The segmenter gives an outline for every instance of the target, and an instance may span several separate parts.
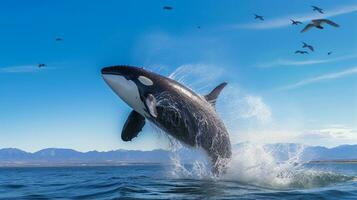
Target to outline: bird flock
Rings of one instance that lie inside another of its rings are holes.
[[[324,29],[324,26],[322,25],[329,25],[333,27],[338,27],[340,26],[336,23],[328,19],[312,19],[311,22],[306,25],[305,26],[305,27],[299,32],[304,33],[312,29],[312,28],[323,29]],[[305,42],[302,42],[303,46],[301,47],[304,49],[300,50],[296,50],[295,53],[296,54],[309,54],[309,51],[305,50],[306,49],[310,50],[310,52],[313,52],[314,51],[314,47],[311,45]],[[322,14],[324,14],[324,10],[322,8],[315,6],[311,6],[313,11]],[[303,22],[297,20],[291,19],[290,18],[291,23],[293,26],[303,24]],[[262,21],[265,21],[264,16],[254,14],[254,19]],[[327,55],[331,55],[333,51],[329,51],[327,54]]]
[[[338,27],[340,26],[336,23],[328,19],[314,19],[301,30],[301,34],[302,33],[306,32],[313,28],[322,29],[324,29],[323,25],[326,24],[334,27]],[[306,42],[302,42],[303,46],[302,45],[303,50],[297,50],[296,49],[295,54],[309,54],[309,51],[305,50],[306,49],[310,50],[312,52],[314,51],[314,47]],[[311,6],[313,11],[322,14],[324,14],[324,10],[322,8],[315,6]],[[293,26],[303,24],[303,22],[297,20],[291,19],[290,18],[291,23]],[[265,20],[264,16],[256,14],[254,14],[254,19],[257,20],[263,21]],[[173,6],[164,6],[163,9],[168,11],[173,10]],[[38,68],[48,67],[47,66],[47,65],[43,63],[39,63]],[[60,42],[64,40],[63,39],[58,37],[54,39],[56,42]],[[329,51],[326,55],[331,55],[333,51]],[[199,26],[198,24],[197,29],[201,29],[201,28],[200,24]]]
[[[340,26],[336,23],[328,19],[324,19],[322,18],[320,19],[314,19],[303,28],[303,29],[299,32],[304,33],[314,28],[320,29],[324,29],[324,25],[329,25],[333,27],[338,27]],[[302,42],[302,49],[298,50],[295,51],[295,54],[309,54],[309,52],[314,52],[314,47],[306,42]],[[320,14],[324,14],[325,13],[323,9],[319,7],[315,6],[310,6],[312,7],[312,11],[316,12]],[[291,19],[290,18],[291,24],[294,26],[301,25],[304,23],[302,22],[297,20]],[[256,14],[254,14],[254,19],[256,20],[263,21],[265,20],[264,16]],[[173,10],[173,7],[169,6],[165,6],[164,5],[163,10]],[[333,51],[329,51],[326,55],[331,55]],[[201,26],[197,26],[198,29],[201,29]]]

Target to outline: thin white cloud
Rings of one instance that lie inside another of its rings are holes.
[[[239,131],[239,134],[235,134],[230,132],[233,143],[245,141],[264,144],[269,143],[297,143],[306,145],[319,146],[334,147],[339,145],[350,144],[357,144],[357,129],[352,127],[344,126],[335,127],[333,126],[328,126],[316,129],[310,129],[306,130],[298,128],[288,129],[282,127],[280,122],[278,127],[269,127],[262,129],[253,128],[248,130],[249,131],[243,130]]]
[[[353,129],[345,127],[331,127],[327,128],[308,131],[299,136],[304,138],[319,139],[348,139],[348,138],[352,139],[357,139],[357,134],[356,136],[357,131]]]
[[[357,5],[344,5],[346,6],[342,6],[331,9],[326,9],[324,14],[309,12],[311,13],[297,14],[291,15],[270,19],[266,16],[267,19],[263,22],[256,23],[242,24],[237,24],[229,26],[230,28],[235,29],[268,29],[279,28],[291,25],[291,23],[290,19],[292,19],[304,22],[309,21],[313,19],[320,18],[327,18],[350,13],[355,12],[357,11]]]
[[[353,55],[348,55],[334,58],[326,59],[307,60],[305,60],[301,61],[297,60],[279,59],[271,62],[259,64],[258,63],[257,67],[262,68],[267,68],[283,66],[301,66],[317,64],[321,64],[334,62],[352,59],[355,58],[357,58],[357,54],[351,54]]]
[[[301,87],[307,85],[327,80],[336,79],[351,75],[356,74],[357,74],[357,67],[352,67],[354,68],[349,68],[349,69],[337,72],[325,74],[318,76],[302,80],[296,83],[282,87],[278,90],[289,90]]]
[[[35,72],[39,70],[37,66],[33,65],[22,65],[20,66],[1,67],[0,69],[0,73],[26,73]]]
[[[304,131],[303,133],[296,136],[296,141],[298,142],[302,142],[311,145],[319,145],[323,144],[325,146],[333,146],[345,144],[356,144],[357,140],[357,130],[350,127],[343,126],[339,127],[337,127],[330,126],[324,128]]]

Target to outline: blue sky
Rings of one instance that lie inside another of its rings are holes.
[[[178,78],[203,95],[222,81],[230,82],[218,102],[218,110],[229,130],[233,143],[246,141],[265,142],[297,142],[312,145],[334,146],[342,144],[357,144],[357,27],[350,24],[357,21],[357,2],[353,0],[335,1],[276,0],[214,1],[164,0],[142,1],[36,1],[6,1],[0,3],[0,24],[2,28],[0,35],[0,147],[15,147],[30,151],[48,147],[62,147],[80,150],[143,149],[167,148],[169,142],[166,137],[155,132],[149,124],[134,142],[126,143],[120,141],[121,128],[130,110],[110,89],[101,78],[100,70],[103,66],[125,64],[141,66],[164,75],[176,74]],[[312,30],[302,34],[303,25],[293,26],[289,24],[289,18],[302,19],[306,25],[309,19],[326,17],[340,24],[341,28],[327,27],[323,30]],[[301,41],[312,44],[316,50],[308,55],[294,55],[295,51],[301,49]],[[326,10],[324,15],[313,13],[310,5],[317,5]],[[265,16],[264,22],[254,20],[253,13]],[[41,69],[36,68],[38,63],[46,63],[49,67]],[[167,4],[175,8],[167,12],[161,8]],[[64,41],[56,42],[55,37],[61,37]],[[328,51],[333,51],[332,55],[327,55]]]

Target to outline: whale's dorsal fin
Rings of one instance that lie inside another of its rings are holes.
[[[133,110],[129,115],[124,125],[122,132],[121,137],[123,141],[130,141],[135,137],[138,135],[138,134],[142,129],[145,124],[145,119],[142,115],[137,112]]]
[[[211,104],[214,108],[216,103],[217,98],[223,89],[227,84],[228,83],[224,82],[222,83],[215,88],[208,94],[203,97],[206,99],[210,104],[211,102]]]

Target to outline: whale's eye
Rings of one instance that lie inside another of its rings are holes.
[[[149,86],[153,85],[153,81],[150,79],[144,76],[139,76],[138,79],[141,83],[147,86]]]

